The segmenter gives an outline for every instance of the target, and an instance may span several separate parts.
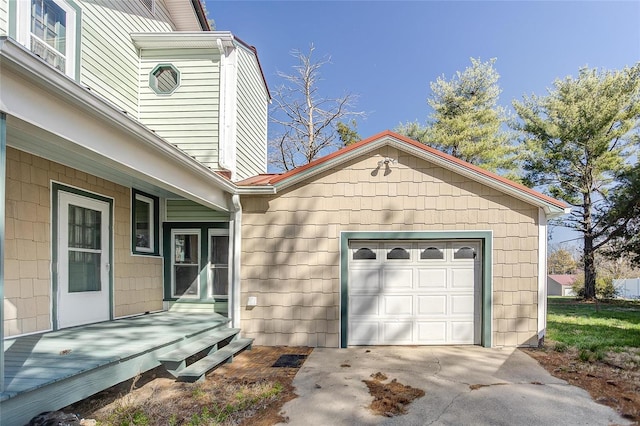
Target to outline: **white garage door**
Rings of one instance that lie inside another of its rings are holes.
[[[368,242],[351,242],[349,248],[348,313],[348,345],[426,345],[449,344],[480,344],[481,308],[480,241],[456,241]]]

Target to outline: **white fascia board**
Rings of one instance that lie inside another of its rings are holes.
[[[235,47],[234,38],[233,34],[228,31],[187,32],[173,31],[175,32],[141,33],[131,33],[130,36],[135,46],[139,49],[181,49],[185,48],[198,49],[218,49],[218,40],[221,40],[225,47]]]
[[[254,195],[275,194],[277,191],[277,187],[270,185],[259,185],[261,186],[255,185],[257,186],[241,186],[237,188],[236,193],[242,195]]]
[[[31,124],[96,154],[97,161],[102,157],[112,160],[131,173],[142,173],[160,184],[165,188],[223,211],[229,211],[228,193],[236,193],[236,186],[163,139],[107,101],[88,91],[61,73],[52,71],[49,66],[18,44],[4,37],[0,37],[0,65],[3,71],[1,76],[0,109],[9,115]]]

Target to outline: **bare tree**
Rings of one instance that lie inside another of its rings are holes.
[[[365,116],[362,112],[352,111],[358,95],[347,93],[338,98],[324,97],[319,93],[320,69],[325,65],[330,63],[330,56],[320,60],[311,58],[315,49],[311,44],[308,54],[295,50],[290,53],[298,60],[298,64],[293,67],[294,71],[291,75],[278,71],[278,76],[286,82],[276,89],[273,98],[274,104],[270,112],[270,121],[276,126],[269,141],[270,166],[276,169],[285,171],[310,162],[322,155],[327,154],[343,146],[337,126],[342,128],[352,126],[356,122],[348,119]]]

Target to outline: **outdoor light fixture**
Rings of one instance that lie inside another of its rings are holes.
[[[380,167],[384,164],[388,169],[389,165],[390,164],[395,164],[396,160],[392,158],[388,157],[385,157],[385,158],[379,161],[378,162],[378,167]]]

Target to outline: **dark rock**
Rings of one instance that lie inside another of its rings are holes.
[[[30,420],[30,422],[25,426],[77,426],[81,425],[79,417],[75,414],[70,413],[66,413],[59,411],[50,412],[41,413]]]

